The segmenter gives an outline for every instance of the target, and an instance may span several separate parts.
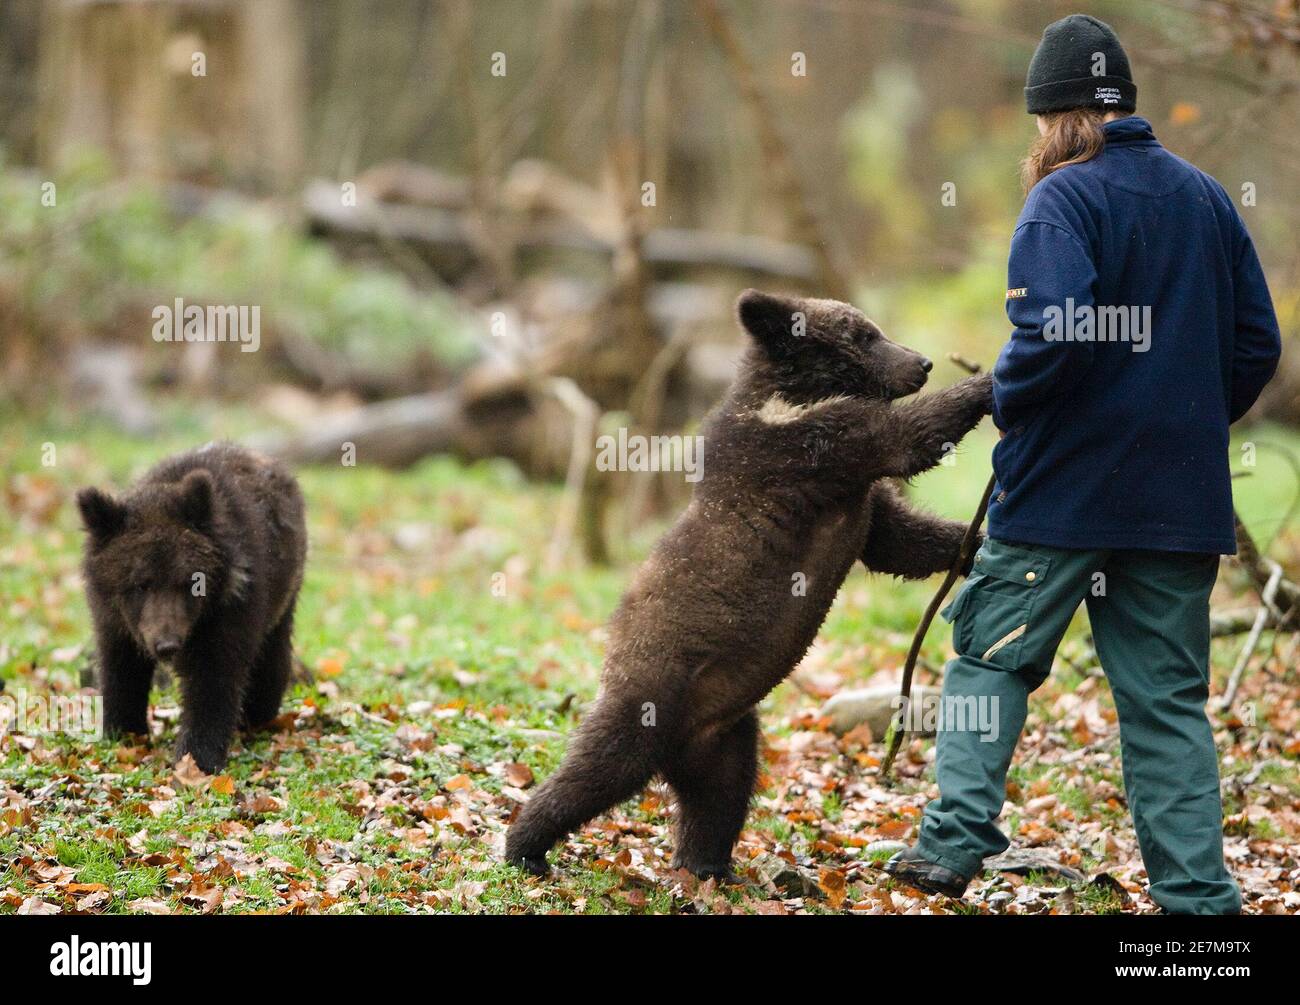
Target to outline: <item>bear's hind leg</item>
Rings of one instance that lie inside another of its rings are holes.
[[[244,726],[251,729],[263,726],[278,716],[283,696],[291,678],[293,665],[292,644],[293,609],[292,604],[265,640],[251,671],[249,680],[242,702],[242,717]]]
[[[589,820],[639,792],[654,773],[653,728],[642,724],[640,707],[626,703],[598,702],[583,720],[573,738],[561,764],[525,805],[507,833],[505,859],[541,876],[547,872],[546,853],[559,840]]]
[[[677,798],[676,852],[673,863],[675,868],[685,868],[700,877],[731,878],[730,865],[733,848],[743,826],[757,777],[758,720],[756,711],[751,709],[719,735],[689,744],[683,756],[665,767],[665,775]]]

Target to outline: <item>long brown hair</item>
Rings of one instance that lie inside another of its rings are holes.
[[[1104,112],[1089,108],[1078,108],[1044,114],[1046,132],[1035,139],[1021,165],[1021,180],[1024,191],[1028,193],[1040,180],[1061,167],[1090,160],[1102,151],[1105,141],[1102,127]]]

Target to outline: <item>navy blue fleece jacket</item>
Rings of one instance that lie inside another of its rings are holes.
[[[1112,548],[1235,553],[1227,427],[1247,411],[1275,371],[1281,347],[1276,317],[1256,251],[1231,198],[1215,180],[1161,147],[1144,118],[1133,116],[1105,124],[1106,145],[1098,157],[1050,173],[1031,190],[1011,241],[1006,311],[1015,329],[994,368],[994,422],[1005,434],[992,455],[998,484],[989,511],[989,533],[996,539],[1077,548]]]

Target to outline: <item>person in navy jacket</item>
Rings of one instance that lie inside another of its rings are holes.
[[[948,720],[937,736],[936,772],[941,795],[925,809],[919,844],[890,860],[889,870],[917,887],[960,896],[984,859],[1008,847],[996,821],[1005,798],[1005,774],[1024,723],[1029,693],[1048,676],[1057,646],[1080,603],[1086,603],[1097,651],[1117,705],[1126,791],[1154,901],[1170,913],[1237,913],[1241,897],[1224,864],[1217,756],[1205,710],[1209,681],[1209,599],[1221,555],[1236,551],[1229,463],[1229,425],[1248,412],[1277,367],[1282,344],[1272,302],[1251,238],[1230,196],[1216,180],[1165,149],[1136,111],[1136,92],[1126,55],[1110,26],[1082,14],[1049,25],[1030,65],[1025,96],[1041,132],[1023,167],[1027,199],[1011,239],[1006,306],[1014,331],[994,366],[993,419],[1002,436],[993,453],[996,488],[989,509],[989,532],[968,581],[948,609],[957,655],[945,671],[943,710],[988,704],[997,729],[981,733]]]

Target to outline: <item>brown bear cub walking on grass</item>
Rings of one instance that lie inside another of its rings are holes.
[[[156,662],[171,663],[182,688],[183,704],[176,758],[190,754],[201,769],[210,774],[223,768],[235,729],[263,725],[276,717],[292,671],[292,620],[307,550],[303,500],[295,479],[276,463],[232,444],[214,444],[161,461],[120,500],[92,487],[82,490],[76,499],[88,534],[83,573],[97,641],[107,734],[148,734],[147,703]]]
[[[600,694],[573,737],[561,766],[524,806],[506,838],[506,858],[539,875],[547,872],[546,853],[557,840],[596,815],[635,794],[657,773],[673,788],[677,803],[675,867],[727,879],[733,846],[744,823],[757,772],[758,702],[792,671],[811,643],[852,564],[859,557],[870,570],[919,579],[952,566],[965,526],[912,510],[886,478],[910,478],[934,466],[991,408],[991,376],[972,376],[925,398],[893,403],[923,387],[931,364],[921,354],[890,341],[859,310],[840,302],[768,295],[750,290],[738,299],[738,318],[753,340],[729,395],[704,424],[704,472],[688,508],[640,569],[612,619]]]

